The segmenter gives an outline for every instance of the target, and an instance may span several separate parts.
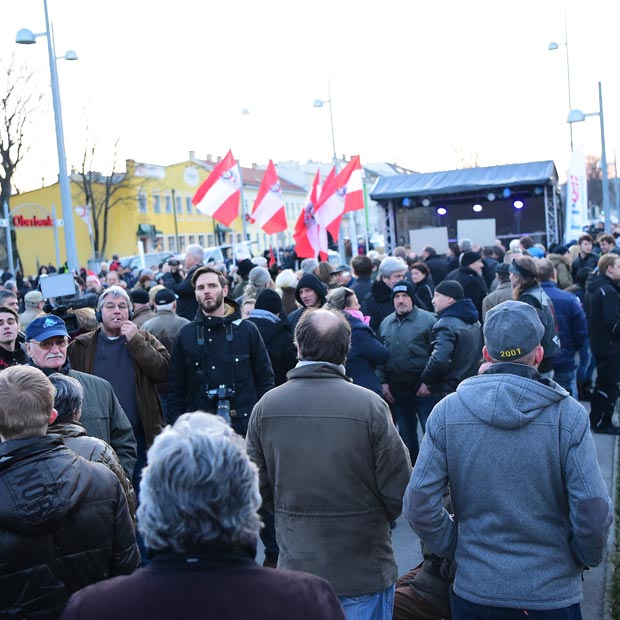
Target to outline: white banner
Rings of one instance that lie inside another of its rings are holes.
[[[584,151],[582,146],[579,146],[574,149],[568,171],[567,188],[566,222],[565,233],[565,242],[579,238],[583,233],[583,228],[588,225],[588,203],[587,188],[586,165]]]

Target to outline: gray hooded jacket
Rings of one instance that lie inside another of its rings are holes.
[[[613,515],[612,505],[598,464],[587,413],[561,386],[540,376],[534,368],[517,364],[494,364],[485,374],[468,379],[436,406],[427,423],[426,433],[404,500],[404,512],[417,534],[439,556],[457,560],[457,571],[453,589],[462,598],[481,605],[527,609],[555,609],[572,605],[582,600],[581,575],[585,566],[597,566],[602,560]],[[441,500],[449,482],[454,517],[445,512]]]

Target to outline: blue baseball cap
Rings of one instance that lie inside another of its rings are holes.
[[[54,315],[46,315],[37,318],[30,323],[26,330],[26,341],[34,340],[39,342],[43,342],[49,338],[56,336],[69,336],[63,319]]]

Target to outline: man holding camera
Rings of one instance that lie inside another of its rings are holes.
[[[224,411],[228,405],[232,428],[239,434],[245,436],[249,417],[254,405],[274,384],[274,376],[267,350],[256,326],[248,321],[242,321],[238,305],[226,297],[229,289],[226,277],[214,267],[203,266],[194,271],[191,281],[200,310],[193,321],[181,329],[176,339],[169,370],[167,423],[173,423],[183,413],[198,410],[218,412],[225,418]]]
[[[174,258],[168,259],[169,271],[163,274],[163,283],[165,287],[171,289],[178,297],[176,313],[179,315],[191,321],[195,318],[199,305],[194,295],[194,288],[192,282],[193,277],[197,269],[201,267],[204,257],[204,251],[200,245],[192,244],[187,247],[183,270],[180,266],[180,261]]]

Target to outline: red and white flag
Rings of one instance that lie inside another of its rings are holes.
[[[342,217],[345,212],[356,210],[364,207],[363,199],[362,172],[359,156],[355,156],[337,176],[331,173],[326,180],[321,192],[321,196],[315,210],[315,217],[318,224],[332,235],[334,242],[338,240],[340,224]]]
[[[327,260],[328,256],[327,252],[328,248],[326,230],[318,225],[314,216],[314,211],[320,195],[320,172],[318,169],[306,201],[304,208],[301,212],[295,227],[294,239],[295,241],[295,252],[299,258],[316,258],[318,254],[321,260]]]
[[[239,167],[232,154],[230,149],[225,158],[218,162],[209,176],[198,189],[192,199],[192,203],[201,212],[214,218],[226,226],[230,226],[233,220],[238,217],[241,191],[241,177]]]
[[[272,160],[270,160],[264,175],[251,214],[251,220],[259,225],[266,234],[273,234],[287,230],[287,223],[285,209],[285,203],[282,194],[280,183]]]

